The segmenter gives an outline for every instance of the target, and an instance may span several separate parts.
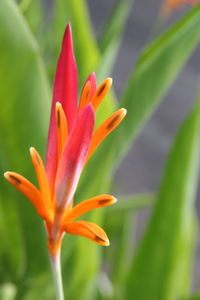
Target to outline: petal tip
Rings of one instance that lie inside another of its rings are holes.
[[[110,242],[108,238],[103,241],[105,242],[102,242],[102,245],[105,246],[110,246]]]
[[[83,110],[85,109],[86,110],[89,112],[94,114],[95,113],[94,110],[93,105],[90,103],[88,103]]]
[[[29,150],[30,154],[33,154],[35,152],[35,148],[34,147],[30,147]]]
[[[93,233],[95,234],[94,239],[92,239],[93,241],[100,245],[105,246],[109,246],[110,244],[110,242],[106,234],[104,232],[104,236]]]
[[[4,173],[4,176],[7,181],[16,186],[17,185],[21,184],[21,180],[17,177],[19,177],[17,173],[8,171]]]
[[[69,33],[71,36],[72,30],[71,21],[68,21],[68,22],[65,29],[65,33]]]
[[[111,85],[112,87],[113,79],[111,77],[107,77],[109,78],[106,78],[106,84],[108,89],[110,89]]]
[[[116,199],[113,195],[112,197],[112,203],[110,204],[115,204],[117,201],[117,197]]]
[[[3,172],[5,173],[3,174],[6,179],[8,180],[9,178],[10,172],[9,171],[5,171],[7,172]]]
[[[127,113],[127,109],[123,108],[121,108],[121,112],[125,117]]]
[[[105,246],[110,246],[110,242],[111,241],[107,240]]]
[[[56,103],[56,108],[58,108],[62,107],[62,105],[58,100]]]
[[[93,72],[91,72],[90,76],[96,77],[96,74],[94,70]]]

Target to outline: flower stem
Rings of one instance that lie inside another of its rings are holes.
[[[62,281],[61,265],[60,258],[60,249],[55,256],[54,254],[54,256],[50,254],[50,258],[52,269],[53,277],[55,286],[56,294],[56,299],[59,300],[64,300],[63,284]]]

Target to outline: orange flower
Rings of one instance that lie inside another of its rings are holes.
[[[168,13],[174,10],[183,5],[191,5],[189,6],[197,5],[200,1],[198,0],[165,0],[164,4],[164,8],[163,10]]]
[[[64,233],[68,233],[83,236],[101,245],[106,246],[110,244],[107,236],[103,229],[93,223],[80,220],[76,221],[77,218],[94,209],[110,205],[117,201],[112,195],[100,195],[84,201],[73,207],[73,200],[80,176],[84,166],[95,150],[107,135],[115,129],[126,115],[126,109],[120,109],[113,114],[98,128],[94,132],[95,112],[108,92],[113,81],[108,78],[96,89],[96,78],[94,72],[88,77],[82,91],[79,104],[77,100],[78,90],[78,80],[76,62],[74,56],[71,29],[69,24],[65,31],[61,53],[58,61],[54,85],[52,106],[47,147],[46,162],[45,167],[39,154],[34,148],[30,148],[30,154],[38,181],[38,188],[22,176],[14,172],[6,172],[5,177],[9,182],[29,199],[38,213],[44,221],[46,226],[48,241],[48,248],[52,257],[55,256],[60,248],[62,238]]]

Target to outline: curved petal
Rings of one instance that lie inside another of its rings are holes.
[[[117,200],[117,199],[110,195],[105,195],[100,195],[86,200],[73,207],[69,212],[68,211],[64,217],[63,223],[67,223],[71,222],[75,219],[84,214],[92,210],[97,208],[102,207],[108,206],[114,204]]]
[[[94,125],[94,111],[91,105],[92,104],[88,104],[80,113],[76,123],[64,147],[60,160],[58,167],[55,184],[56,204],[57,208],[64,209],[70,202],[75,192],[78,182],[80,176],[85,163],[85,161],[88,151],[92,136]]]
[[[79,110],[80,111],[85,106],[89,103],[90,103],[96,91],[96,76],[94,72],[92,72],[88,77],[83,87],[80,99]]]
[[[108,78],[106,79],[105,79],[103,83],[99,86],[94,95],[91,101],[92,104],[95,111],[96,111],[99,106],[104,98],[105,98],[111,87],[112,83],[112,78]]]
[[[78,81],[77,68],[73,50],[72,36],[71,29],[70,25],[68,25],[65,31],[63,40],[61,53],[58,61],[55,78],[54,84],[52,105],[48,138],[46,160],[46,169],[49,182],[51,187],[53,186],[56,172],[57,164],[57,142],[56,129],[55,110],[56,102],[60,102],[66,115],[68,131],[71,131],[77,117],[77,109],[78,105],[77,101],[78,91]]]
[[[88,77],[86,80],[86,82],[90,81],[91,83],[92,90],[91,97],[93,97],[96,91],[97,85],[96,80],[96,76],[95,72],[92,72]]]
[[[60,158],[60,156],[67,139],[68,135],[67,121],[66,118],[64,111],[62,107],[61,103],[57,102],[56,105],[56,119],[57,135],[58,153],[58,161]]]
[[[79,110],[80,112],[83,108],[84,107],[90,102],[92,90],[91,82],[89,81],[87,82],[86,82],[82,90],[81,96],[80,99]]]
[[[88,160],[99,145],[109,133],[110,133],[118,126],[125,116],[127,111],[125,111],[127,110],[123,108],[121,109],[120,109],[114,113],[99,126],[94,133],[88,153],[86,161]]]
[[[98,244],[105,246],[109,246],[109,240],[105,232],[102,228],[95,224],[90,222],[82,221],[77,221],[79,222],[75,222],[66,224],[65,225],[63,228],[65,232],[75,235],[79,235],[87,238],[97,243]]]
[[[37,177],[38,183],[42,197],[42,198],[45,203],[45,205],[49,212],[51,212],[51,215],[53,215],[53,202],[51,198],[50,190],[46,175],[45,170],[42,159],[36,149],[32,147],[30,149],[30,154],[31,158],[35,171]]]
[[[31,202],[34,206],[39,215],[43,218],[46,219],[48,218],[48,213],[43,203],[42,199],[41,194],[35,186],[24,177],[17,173],[13,172],[6,172],[4,175],[8,182],[10,183],[17,189],[27,197]]]

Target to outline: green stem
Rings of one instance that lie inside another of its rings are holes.
[[[52,256],[50,253],[50,258],[52,269],[53,277],[55,286],[56,294],[56,299],[59,300],[64,300],[63,284],[62,281],[61,265],[60,258],[60,249],[55,256]]]

